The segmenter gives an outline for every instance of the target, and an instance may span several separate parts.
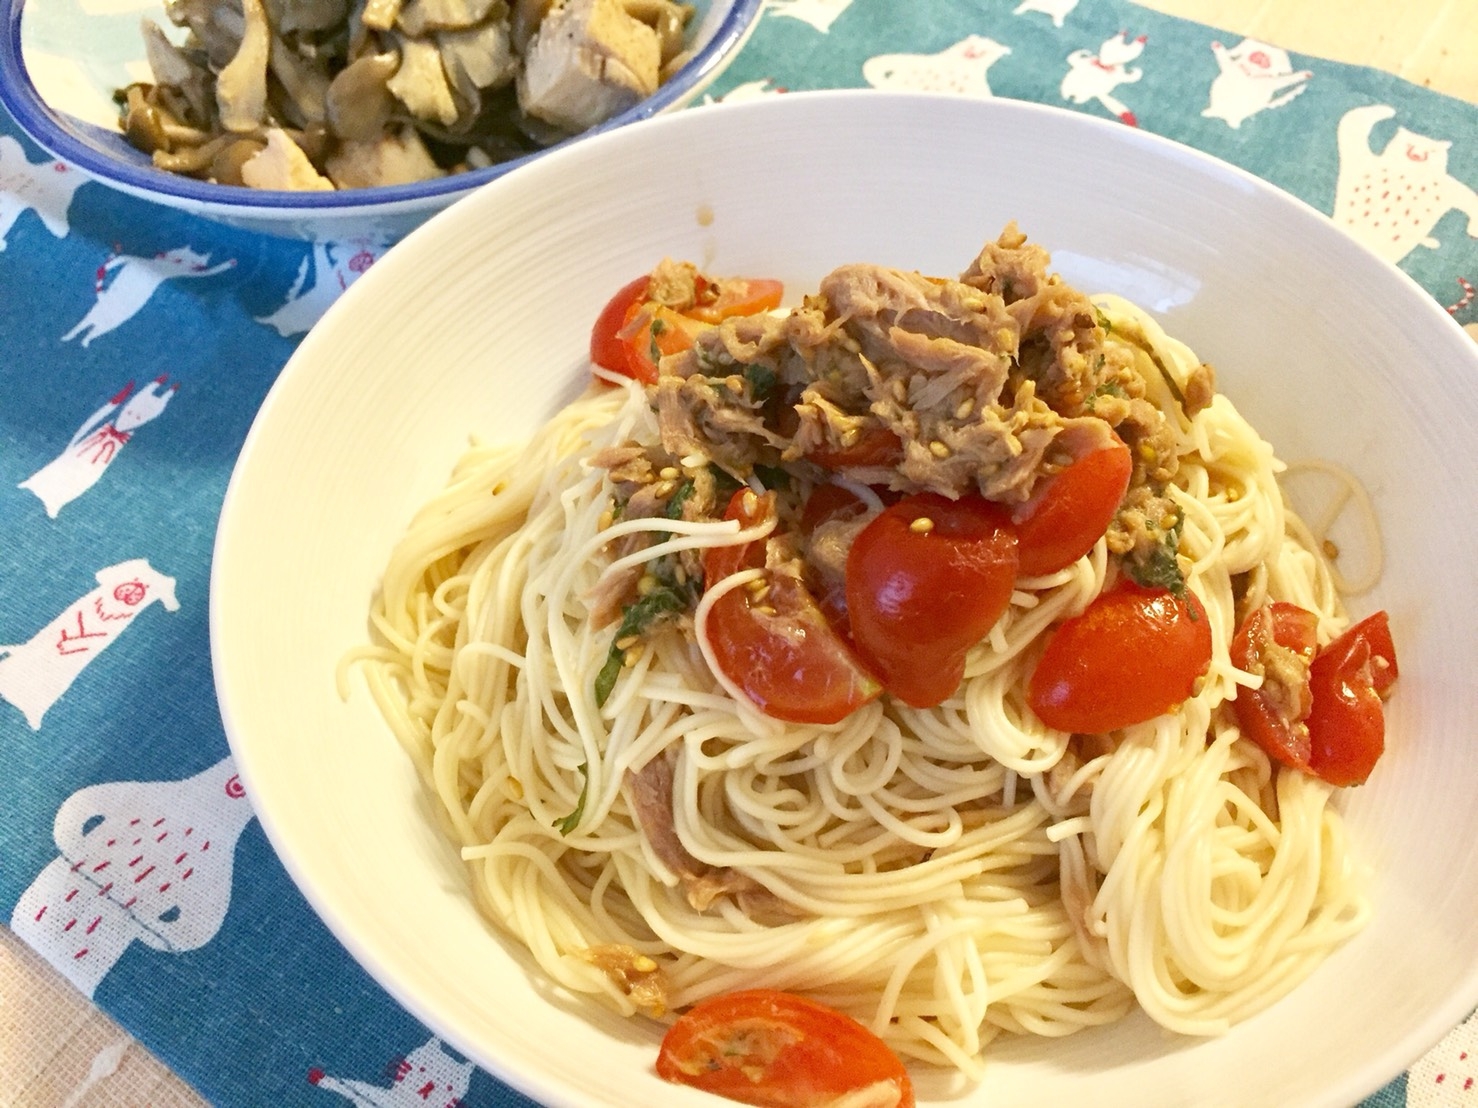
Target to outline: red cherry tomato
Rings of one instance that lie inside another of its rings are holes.
[[[1297,769],[1309,768],[1310,742],[1308,727],[1299,706],[1307,706],[1309,694],[1306,669],[1299,688],[1276,694],[1266,686],[1260,690],[1239,689],[1233,706],[1243,735],[1258,744],[1275,762]],[[1245,671],[1262,673],[1264,656],[1273,643],[1302,657],[1305,668],[1316,654],[1317,615],[1290,603],[1274,602],[1251,612],[1233,639],[1230,650],[1232,664]]]
[[[828,470],[836,470],[852,467],[896,466],[902,458],[902,443],[897,434],[888,428],[875,426],[862,433],[856,442],[849,446],[832,448],[824,445],[810,451],[805,457]]]
[[[1060,730],[1078,733],[1103,733],[1148,720],[1172,710],[1191,695],[1195,683],[1209,668],[1212,644],[1209,620],[1199,600],[1190,592],[1182,602],[1165,589],[1148,589],[1126,582],[1098,596],[1084,612],[1063,622],[1054,633],[1028,684],[1028,703],[1044,724]]]
[[[737,588],[720,597],[709,612],[707,627],[709,644],[724,675],[740,687],[761,710],[774,718],[802,723],[835,723],[880,694],[881,686],[832,627],[800,579],[788,573],[766,570],[761,589]],[[705,582],[708,587],[742,569],[764,567],[764,542],[758,541],[743,545],[708,548],[703,555]],[[733,495],[724,516],[749,528],[774,513],[774,493],[759,496],[743,488]]]
[[[656,1071],[664,1080],[689,1085],[732,1100],[765,1108],[827,1108],[853,1093],[848,1102],[893,1108],[913,1108],[915,1100],[908,1074],[899,1058],[884,1042],[850,1016],[806,998],[769,989],[757,989],[723,995],[699,1002],[677,1019],[665,1035],[657,1058]]]
[[[1356,624],[1318,653],[1309,669],[1312,706],[1307,722],[1311,743],[1308,769],[1330,783],[1339,786],[1363,784],[1384,749],[1384,722],[1383,699],[1399,673],[1386,613],[1382,610]]]
[[[625,353],[627,375],[648,384],[655,384],[659,376],[658,364],[661,358],[691,348],[697,333],[705,327],[663,305],[647,303],[631,305],[625,324],[616,335]]]
[[[618,337],[618,333],[624,326],[632,309],[642,303],[649,285],[649,277],[644,275],[635,279],[624,286],[610,299],[600,312],[592,329],[590,344],[590,359],[597,365],[613,372],[630,375],[630,368],[627,361],[626,346]]]
[[[974,495],[953,500],[927,492],[903,498],[880,513],[858,534],[848,555],[846,570],[846,599],[853,639],[863,660],[880,675],[888,691],[916,708],[940,704],[960,686],[967,650],[981,640],[1008,607],[1016,576],[1016,539],[1005,508]]]
[[[1030,499],[1013,510],[1012,519],[1018,534],[1019,573],[1026,578],[1054,573],[1070,565],[1089,552],[1114,519],[1128,487],[1133,466],[1129,448],[1116,438],[1114,444],[1090,451],[1040,483]]]
[[[709,323],[717,323],[730,317],[755,314],[779,307],[783,297],[783,284],[779,280],[748,278],[726,278],[713,283],[704,279],[700,291],[699,303],[684,313],[695,319]]]

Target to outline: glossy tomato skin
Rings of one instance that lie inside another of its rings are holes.
[[[677,1019],[663,1039],[655,1067],[663,1080],[689,1085],[732,1100],[765,1108],[824,1108],[850,1092],[866,1088],[896,1089],[895,1108],[914,1108],[915,1100],[907,1070],[889,1047],[853,1018],[807,998],[774,990],[756,989],[721,995],[698,1003]],[[874,1103],[887,1103],[890,1095]]]
[[[895,432],[885,427],[873,427],[861,434],[852,446],[840,447],[817,446],[806,455],[808,459],[829,470],[838,470],[851,467],[894,467],[901,461],[903,454],[902,441]]]
[[[1307,721],[1311,742],[1309,770],[1336,787],[1363,784],[1384,750],[1384,698],[1399,673],[1386,612],[1380,611],[1352,627],[1317,654],[1309,670],[1313,706]]]
[[[627,283],[602,308],[592,329],[590,344],[590,358],[596,365],[613,372],[630,375],[626,344],[617,336],[628,320],[630,312],[644,300],[650,281],[648,276],[644,275]]]
[[[852,637],[862,658],[880,677],[887,690],[915,708],[938,705],[956,691],[962,678],[966,653],[987,634],[1008,607],[1016,579],[1016,537],[1005,508],[970,494],[954,501],[930,492],[906,497],[886,508],[858,534],[847,557],[846,599]]]
[[[617,336],[624,351],[627,375],[647,384],[656,384],[659,374],[660,358],[692,348],[701,325],[663,305],[639,302],[629,309],[627,319]]]
[[[1056,628],[1028,684],[1028,703],[1044,724],[1055,729],[1078,733],[1102,733],[1137,724],[1169,712],[1192,694],[1196,681],[1208,671],[1212,648],[1210,625],[1200,601],[1190,592],[1180,601],[1167,590],[1145,588],[1126,581],[1099,595],[1085,611]]]
[[[1011,512],[1018,536],[1019,574],[1024,577],[1046,576],[1071,565],[1090,551],[1114,519],[1128,487],[1133,467],[1129,448],[1115,437],[1112,444],[1086,454],[1044,480],[1029,500]]]
[[[791,722],[824,724],[837,722],[881,693],[882,687],[831,624],[799,578],[787,573],[766,569],[761,591],[743,587],[728,591],[710,607],[707,623],[707,640],[721,671],[769,716]],[[703,557],[706,588],[741,570],[764,567],[764,542],[756,541],[745,545],[708,548]],[[732,498],[724,516],[749,528],[774,514],[774,494],[759,495],[742,488]]]
[[[1262,657],[1270,641],[1301,656],[1305,665],[1313,661],[1317,646],[1316,634],[1318,618],[1314,613],[1290,603],[1274,602],[1251,611],[1234,637],[1230,649],[1230,660],[1237,668],[1251,672],[1260,670]],[[1263,689],[1240,688],[1233,704],[1239,727],[1244,736],[1255,742],[1278,764],[1301,770],[1309,769],[1310,737],[1306,718],[1293,718]],[[1298,698],[1307,705],[1310,695],[1306,675]]]
[[[735,316],[756,314],[779,307],[783,298],[783,283],[777,280],[762,278],[730,278],[707,284],[712,293],[711,298],[701,296],[699,303],[685,312],[693,318],[708,323],[716,323]]]

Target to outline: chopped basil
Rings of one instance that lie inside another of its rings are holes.
[[[589,785],[588,763],[581,762],[578,769],[582,776],[582,787],[575,808],[561,820],[555,822],[554,826],[559,830],[562,835],[568,835],[577,828],[583,813],[587,800]]]
[[[754,467],[754,472],[767,490],[779,490],[788,489],[791,484],[791,475],[782,467],[756,463]]]
[[[1089,395],[1086,406],[1090,407],[1095,400],[1104,396],[1112,396],[1128,400],[1128,395],[1124,388],[1117,381],[1111,380],[1105,382],[1099,386]],[[1103,358],[1100,354],[1100,363]]]
[[[1156,544],[1145,557],[1125,561],[1124,568],[1126,574],[1141,587],[1167,589],[1178,599],[1184,599],[1186,592],[1186,583],[1179,565],[1177,554],[1182,523],[1178,524],[1165,533],[1160,543]]]
[[[665,322],[659,318],[653,320],[650,330],[650,353],[651,361],[655,364],[660,363],[662,353],[657,340],[659,335],[665,332],[667,328]]]
[[[612,639],[607,658],[594,681],[594,694],[598,706],[603,706],[614,688],[625,660],[626,650],[618,647],[617,643],[645,633],[663,617],[686,610],[691,605],[696,593],[692,583],[683,585],[664,583],[626,607],[623,618]]]
[[[1113,334],[1113,326],[1111,321],[1104,312],[1100,310],[1097,306],[1093,306],[1096,321],[1099,327],[1107,334]]]
[[[664,510],[664,517],[670,520],[682,519],[683,504],[693,495],[695,489],[693,479],[685,479],[676,489],[669,499]]]
[[[763,365],[751,364],[745,366],[743,373],[745,379],[749,386],[751,395],[755,400],[763,402],[773,393],[776,383],[776,376],[774,371]]]

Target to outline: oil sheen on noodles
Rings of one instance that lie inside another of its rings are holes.
[[[1121,1018],[1136,1005],[1173,1032],[1214,1035],[1284,996],[1368,919],[1368,906],[1329,787],[1307,773],[1274,773],[1264,753],[1239,737],[1225,701],[1255,679],[1230,665],[1234,575],[1246,574],[1253,605],[1268,595],[1319,613],[1323,642],[1347,623],[1330,571],[1279,492],[1275,454],[1223,395],[1189,421],[1170,398],[1151,394],[1179,431],[1177,497],[1186,519],[1180,551],[1194,561],[1187,583],[1203,602],[1216,643],[1209,673],[1180,711],[1126,730],[1112,752],[1079,757],[1065,734],[1044,728],[1027,708],[1024,690],[1045,629],[1097,596],[1108,564],[1104,543],[1072,567],[1017,591],[1009,611],[971,656],[960,692],[937,708],[915,711],[885,696],[832,726],[779,724],[718,682],[703,657],[701,605],[694,635],[662,634],[632,659],[605,705],[597,708],[591,680],[606,658],[611,630],[592,631],[585,598],[608,565],[607,544],[625,531],[646,528],[666,535],[636,557],[752,539],[734,524],[610,519],[605,473],[582,462],[604,445],[657,437],[643,392],[629,383],[601,387],[564,410],[525,449],[470,448],[446,490],[419,513],[388,565],[374,617],[386,643],[356,657],[381,708],[437,797],[483,912],[528,949],[552,980],[629,1013],[633,1000],[583,953],[621,943],[664,967],[671,1008],[743,986],[801,990],[855,1015],[904,1055],[980,1074],[983,1048],[1001,1032],[1058,1036]],[[676,832],[701,863],[738,870],[764,890],[694,909],[637,827],[622,781],[669,746],[678,751],[673,789]],[[1183,375],[1197,359],[1131,303],[1097,297],[1116,337]]]

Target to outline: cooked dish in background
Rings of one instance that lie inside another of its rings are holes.
[[[671,0],[415,0],[310,0],[301,4],[277,0],[167,0],[168,18],[188,32],[181,46],[153,21],[143,22],[146,53],[155,80],[118,90],[124,133],[159,168],[225,184],[280,190],[326,190],[402,184],[510,160],[587,129],[649,96],[684,59],[684,32],[694,8]]]

